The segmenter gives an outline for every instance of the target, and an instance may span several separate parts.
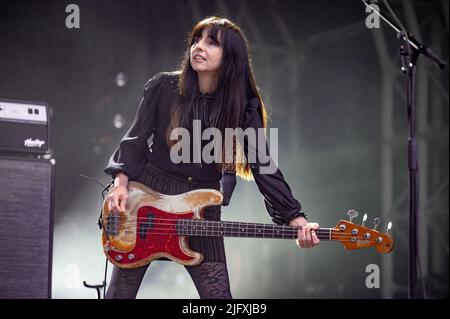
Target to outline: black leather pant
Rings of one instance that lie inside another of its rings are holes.
[[[199,265],[195,266],[185,266],[192,279],[201,299],[231,299],[229,280],[226,264],[221,262],[203,262]],[[136,296],[145,273],[149,265],[134,269],[123,269],[114,267],[109,287],[106,296],[107,299],[134,299]]]

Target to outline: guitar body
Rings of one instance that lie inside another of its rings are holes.
[[[104,251],[110,262],[121,268],[136,268],[149,263],[153,260],[164,257],[184,265],[195,265],[200,263],[203,258],[202,254],[191,250],[188,245],[187,236],[177,235],[177,229],[180,225],[179,221],[189,219],[204,219],[203,214],[205,207],[221,204],[223,197],[220,191],[209,189],[203,189],[195,190],[178,195],[167,195],[159,193],[144,185],[136,182],[129,182],[129,193],[125,212],[117,213],[109,211],[107,200],[103,202],[102,221],[102,242]]]

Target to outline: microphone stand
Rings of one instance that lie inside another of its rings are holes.
[[[409,190],[409,293],[408,295],[410,299],[418,298],[417,293],[417,282],[418,244],[418,229],[417,225],[418,209],[418,191],[419,187],[418,182],[418,165],[417,152],[416,129],[416,66],[417,60],[420,54],[424,55],[434,62],[438,67],[442,69],[446,67],[446,63],[440,58],[433,53],[431,49],[421,43],[401,26],[399,26],[386,16],[376,7],[372,6],[372,2],[367,0],[361,0],[367,8],[368,7],[389,25],[393,29],[397,32],[398,37],[405,42],[405,46],[401,45],[399,50],[402,62],[402,72],[407,74],[407,84],[406,88],[408,123],[409,128],[408,145]]]

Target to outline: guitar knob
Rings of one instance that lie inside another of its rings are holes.
[[[358,216],[358,212],[355,210],[349,210],[347,213],[347,214],[349,217],[349,221],[352,222],[352,219]]]
[[[392,224],[391,220],[388,224],[386,232],[386,233],[388,236],[392,228]]]
[[[367,214],[364,214],[362,224],[363,228],[364,226],[368,216]]]
[[[374,227],[372,228],[375,230],[377,230],[378,225],[381,223],[381,219],[378,217],[376,217],[373,222]]]

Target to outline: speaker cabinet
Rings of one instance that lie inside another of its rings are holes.
[[[0,243],[0,298],[31,298],[36,299],[51,298],[52,258],[54,196],[54,160],[14,158],[0,156]]]

